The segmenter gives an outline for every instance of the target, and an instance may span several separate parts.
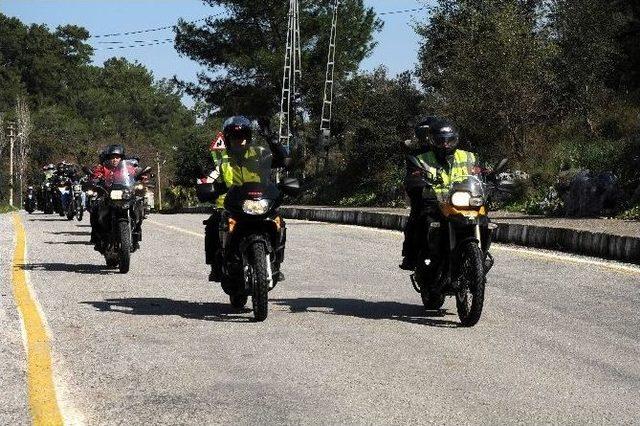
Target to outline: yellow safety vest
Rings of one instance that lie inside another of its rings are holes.
[[[417,156],[416,157],[419,161],[431,175],[433,182],[432,187],[437,195],[445,193],[449,190],[451,183],[473,173],[473,168],[476,164],[476,158],[474,154],[470,152],[462,150],[456,150],[452,155],[448,156],[446,160],[449,166],[447,171],[437,159],[433,151],[428,151]]]
[[[226,149],[221,151],[212,151],[211,154],[215,164],[219,167],[220,173],[220,177],[228,188],[235,185],[240,185],[251,182],[261,182],[259,159],[259,151],[253,147],[249,147],[245,153],[240,164],[233,157],[229,155]],[[225,195],[221,195],[216,201],[216,206],[222,208],[224,204]]]

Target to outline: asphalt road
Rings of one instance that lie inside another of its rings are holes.
[[[445,315],[426,315],[406,273],[398,270],[401,233],[310,222],[290,222],[285,271],[287,279],[271,292],[270,315],[265,323],[251,323],[251,312],[232,309],[220,287],[206,280],[208,270],[203,260],[202,215],[153,216],[145,224],[141,250],[133,255],[131,270],[126,276],[105,268],[102,257],[88,245],[90,225],[37,214],[22,217],[27,231],[29,281],[51,332],[54,378],[62,413],[68,420],[89,424],[290,424],[453,423],[474,424],[519,423],[628,424],[640,422],[640,270],[625,270],[529,252],[495,247],[496,264],[489,277],[485,310],[476,328],[458,328],[454,301],[448,300]],[[19,317],[12,296],[10,275],[13,227],[10,215],[0,215],[0,378],[0,424],[29,424],[24,352]]]

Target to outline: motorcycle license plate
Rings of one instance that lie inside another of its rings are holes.
[[[123,191],[121,190],[113,190],[110,192],[110,196],[112,200],[122,200],[123,198]]]

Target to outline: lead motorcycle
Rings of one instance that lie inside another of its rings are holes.
[[[440,310],[447,296],[455,297],[457,312],[462,325],[468,327],[476,325],[482,315],[487,274],[495,262],[489,251],[491,244],[493,230],[496,226],[489,220],[487,204],[491,191],[508,191],[510,183],[495,182],[490,178],[506,164],[504,159],[497,168],[488,177],[482,174],[463,176],[451,182],[447,191],[439,193],[435,200],[429,191],[424,191],[425,211],[430,212],[433,220],[428,220],[427,238],[420,251],[416,268],[411,276],[413,287],[421,296],[424,305],[427,310]],[[430,185],[441,184],[418,159],[410,156],[409,161],[422,170],[425,183]]]
[[[114,172],[112,180],[102,182],[102,185],[94,185],[94,189],[101,199],[93,208],[98,208],[98,235],[100,250],[104,257],[108,267],[118,267],[120,273],[127,273],[130,268],[130,255],[139,248],[140,234],[136,232],[140,227],[142,221],[137,206],[136,191],[140,178],[151,171],[149,167],[137,173],[130,173],[125,160],[121,162]]]
[[[284,260],[286,229],[285,223],[278,210],[283,201],[284,194],[294,196],[299,193],[300,187],[298,180],[291,178],[284,179],[281,183],[275,184],[270,180],[271,168],[271,155],[266,148],[262,148],[261,181],[235,185],[228,189],[225,199],[219,231],[222,248],[220,255],[222,260],[222,288],[229,297],[231,305],[237,308],[244,308],[250,295],[252,300],[254,319],[262,322],[268,317],[268,294],[283,278],[279,268]],[[214,184],[198,185],[198,198],[202,201],[212,201],[215,191]]]

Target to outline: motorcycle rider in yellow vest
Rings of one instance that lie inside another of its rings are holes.
[[[425,172],[407,160],[407,173],[405,179],[405,189],[410,200],[411,210],[404,232],[404,239],[402,253],[403,259],[399,267],[404,270],[411,270],[415,269],[420,248],[427,237],[427,229],[430,222],[437,219],[439,212],[437,200],[437,196],[448,190],[450,182],[468,175],[474,174],[476,165],[476,157],[473,153],[458,149],[459,135],[453,124],[447,120],[435,117],[427,117],[418,124],[415,129],[416,143],[410,141],[404,142],[409,151],[406,156],[414,156],[429,172],[430,176],[424,176]]]
[[[288,168],[291,162],[289,155],[283,146],[267,137],[268,151],[257,145],[253,137],[253,124],[249,119],[243,116],[235,116],[227,119],[223,124],[223,131],[212,144],[211,153],[215,168],[210,177],[214,182],[216,202],[216,209],[209,219],[205,221],[205,245],[206,263],[212,266],[209,280],[219,282],[221,275],[221,262],[218,258],[220,246],[219,233],[219,224],[221,217],[221,210],[224,205],[224,195],[231,186],[252,182],[260,182],[264,178],[263,173],[264,155],[267,153],[271,155],[271,168]]]

